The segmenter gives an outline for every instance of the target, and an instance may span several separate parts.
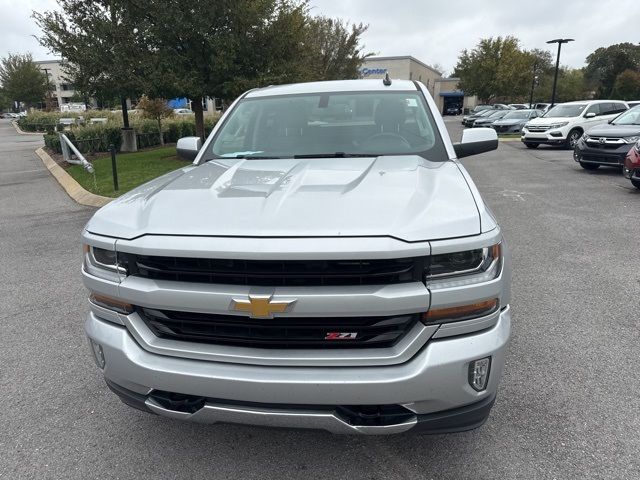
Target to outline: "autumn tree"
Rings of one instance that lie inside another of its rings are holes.
[[[49,83],[45,74],[38,67],[34,62],[31,53],[22,55],[18,54],[15,55],[11,54],[0,60],[0,80],[5,96],[11,101],[21,102],[29,106],[35,105],[43,100],[49,91]]]
[[[155,120],[157,122],[160,144],[164,146],[164,139],[162,131],[162,120],[174,116],[174,111],[167,104],[166,100],[161,98],[150,98],[144,94],[141,98],[136,107],[142,111],[144,117]]]

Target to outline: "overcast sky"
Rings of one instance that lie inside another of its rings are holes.
[[[553,48],[545,44],[546,40],[562,37],[574,38],[576,42],[563,46],[562,63],[574,67],[583,67],[586,56],[598,47],[624,42],[638,42],[638,0],[440,0],[325,0],[310,0],[314,13],[343,18],[355,22],[363,22],[370,26],[363,40],[367,50],[383,56],[411,55],[429,64],[440,64],[449,74],[455,65],[460,51],[465,48],[472,48],[481,37],[513,35],[519,38],[524,48]],[[32,11],[56,9],[56,0],[0,0],[0,58],[11,53],[33,52],[35,60],[55,57],[38,45],[33,36],[40,33],[30,17]]]

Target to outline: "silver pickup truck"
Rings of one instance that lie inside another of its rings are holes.
[[[337,433],[384,434],[414,431],[441,433],[473,429],[485,423],[495,400],[510,334],[510,257],[499,226],[458,158],[498,148],[495,130],[482,128],[465,131],[461,143],[453,145],[432,98],[422,83],[387,79],[323,82],[269,87],[246,92],[228,109],[204,143],[192,137],[179,140],[178,153],[194,163],[136,188],[99,210],[85,227],[82,277],[90,293],[85,329],[94,357],[110,388],[129,406],[162,416],[200,422],[322,429]]]

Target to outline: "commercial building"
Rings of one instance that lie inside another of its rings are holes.
[[[48,76],[49,83],[51,87],[51,108],[56,109],[63,105],[70,103],[75,94],[74,87],[66,80],[61,61],[59,60],[46,60],[35,62],[39,69]]]
[[[441,114],[450,106],[457,106],[461,108],[474,108],[478,99],[474,96],[467,96],[458,88],[459,78],[444,78],[441,72],[411,56],[391,56],[389,57],[370,57],[366,59],[360,69],[361,77],[366,78],[384,78],[387,72],[391,78],[420,81],[425,85],[433,97]]]

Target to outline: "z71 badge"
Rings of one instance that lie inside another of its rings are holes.
[[[352,340],[356,339],[357,335],[357,332],[328,332],[325,337],[325,340]]]

